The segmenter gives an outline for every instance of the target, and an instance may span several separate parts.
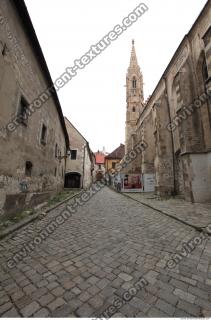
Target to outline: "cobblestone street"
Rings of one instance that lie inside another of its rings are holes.
[[[122,295],[142,277],[148,281],[148,285],[134,295],[130,301],[125,301],[118,307],[114,308],[114,317],[166,317],[211,316],[211,241],[208,236],[201,245],[196,248],[188,258],[183,258],[174,269],[168,269],[165,264],[175,252],[180,249],[181,245],[199,234],[196,230],[107,188],[104,188],[93,197],[72,216],[65,224],[60,226],[48,239],[38,246],[36,250],[27,257],[13,269],[7,268],[7,261],[27,243],[38,232],[66,207],[63,205],[48,214],[44,219],[36,221],[18,231],[0,242],[0,317],[14,316],[35,317],[45,317],[49,316],[60,317],[100,317],[117,297],[122,301]],[[34,232],[27,232],[28,228]]]

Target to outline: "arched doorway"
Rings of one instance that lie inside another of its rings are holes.
[[[102,172],[97,172],[96,176],[96,180],[99,181],[103,179],[103,176]]]
[[[66,173],[65,176],[65,183],[64,187],[67,188],[80,188],[81,186],[81,174],[76,172],[69,172],[71,173]]]

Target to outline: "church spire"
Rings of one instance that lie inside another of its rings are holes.
[[[133,38],[132,43],[132,47],[130,60],[130,64],[129,69],[137,69],[137,66],[140,70],[138,63],[136,55],[135,46],[135,42]]]

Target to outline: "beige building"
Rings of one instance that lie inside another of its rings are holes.
[[[0,213],[9,215],[42,202],[52,194],[63,188],[64,182],[65,162],[64,157],[69,146],[69,142],[61,107],[56,93],[40,46],[24,2],[20,0],[0,0],[0,7]]]
[[[66,117],[65,122],[67,130],[69,136],[70,146],[70,154],[67,159],[66,163],[65,184],[65,188],[89,188],[93,180],[93,176],[94,164],[92,151],[90,149],[89,144],[85,138],[81,134]]]
[[[127,100],[129,104],[127,108],[126,133],[126,151],[132,150],[135,144],[143,140],[149,145],[146,149],[132,164],[128,170],[132,172],[138,172],[144,174],[155,174],[155,190],[160,196],[176,194],[180,195],[190,202],[206,202],[211,201],[211,1],[208,1],[189,32],[183,39],[167,67],[149,100],[144,105],[142,100],[143,94],[142,79],[139,75],[139,67],[135,57],[133,46],[131,58],[134,62],[134,71],[127,76]],[[134,92],[138,111],[136,115],[136,107],[133,96]],[[136,83],[132,79],[133,72]]]

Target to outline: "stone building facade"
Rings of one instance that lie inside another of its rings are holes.
[[[207,202],[211,201],[211,1],[209,0],[205,6],[189,32],[183,39],[163,74],[153,93],[147,102],[143,105],[142,101],[139,102],[140,115],[136,119],[135,133],[126,134],[126,144],[128,151],[133,149],[133,145],[143,140],[148,146],[139,157],[134,160],[129,170],[136,172],[155,174],[156,187],[156,193],[161,196],[177,194],[192,202]],[[139,89],[139,95],[142,96],[142,90]],[[126,120],[126,129],[128,125],[128,120]],[[127,81],[127,90],[130,88]],[[133,85],[130,78],[130,86]]]
[[[94,167],[93,154],[86,139],[80,133],[66,117],[65,122],[67,130],[69,136],[70,146],[70,154],[67,159],[66,162],[65,185],[66,188],[89,188],[93,180],[93,173]]]
[[[0,0],[0,7],[0,210],[1,214],[11,214],[42,202],[52,194],[64,187],[65,158],[66,151],[69,147],[69,142],[61,107],[55,90],[40,46],[24,2],[20,0]],[[46,88],[50,88],[49,95],[42,94],[43,103],[37,99]],[[32,100],[34,104],[34,110],[32,106]]]

